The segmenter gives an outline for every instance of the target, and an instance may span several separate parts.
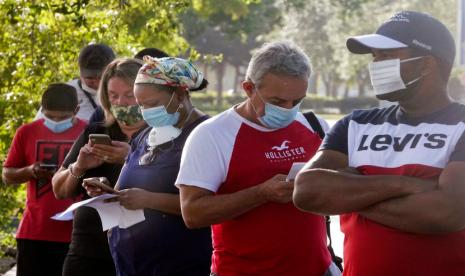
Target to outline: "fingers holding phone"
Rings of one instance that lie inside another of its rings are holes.
[[[109,145],[107,144],[93,144],[91,148],[91,152],[98,158],[108,163],[119,164],[123,164],[130,150],[130,146],[128,143],[119,141],[111,141]]]
[[[81,170],[85,171],[89,169],[98,167],[102,165],[103,163],[104,162],[92,153],[92,148],[90,144],[86,144],[80,149],[79,154],[76,161],[76,168],[80,168]]]
[[[111,146],[112,142],[112,141],[109,135],[105,134],[90,134],[89,137],[88,149],[91,154],[97,159],[104,162],[111,163],[110,160],[110,155],[108,155],[108,153],[103,151],[98,148],[101,146]]]
[[[108,180],[104,177],[94,177],[92,178],[87,178],[83,180],[82,186],[86,189],[87,193],[90,197],[93,197],[101,195],[105,193],[109,193],[114,194],[119,193],[111,187],[111,185]]]
[[[38,179],[50,179],[57,170],[58,166],[55,164],[36,162],[30,166],[32,174],[32,177]]]

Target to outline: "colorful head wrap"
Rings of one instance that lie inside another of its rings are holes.
[[[184,59],[171,57],[155,58],[148,56],[143,57],[145,64],[141,67],[136,77],[135,84],[141,84],[148,83],[157,84],[175,87],[182,87],[190,90],[199,88],[203,80],[203,74],[189,61]]]

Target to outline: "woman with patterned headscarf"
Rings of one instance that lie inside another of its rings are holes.
[[[144,119],[151,128],[145,130],[133,140],[131,151],[122,170],[116,186],[119,203],[128,209],[144,209],[145,220],[128,228],[114,227],[109,234],[109,244],[118,275],[173,275],[204,276],[210,274],[211,250],[211,234],[209,228],[191,230],[186,227],[181,216],[179,193],[174,184],[179,170],[182,149],[187,137],[196,126],[207,119],[206,115],[193,106],[189,96],[189,92],[200,90],[206,87],[208,83],[203,77],[202,73],[187,60],[169,57],[157,59],[146,56],[144,65],[139,71],[135,82],[134,93]],[[94,186],[86,186],[89,195],[99,195],[102,191]]]

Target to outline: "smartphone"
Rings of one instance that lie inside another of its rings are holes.
[[[90,140],[92,145],[95,144],[111,145],[111,138],[106,134],[90,134],[89,137]]]
[[[297,175],[300,170],[304,167],[306,163],[304,162],[294,162],[286,178],[286,181],[293,181]]]
[[[39,164],[39,166],[42,170],[43,169],[50,171],[54,171],[53,172],[57,170],[58,166],[55,164],[49,164],[43,163]]]
[[[104,191],[104,192],[112,194],[117,193],[118,192],[111,187],[102,182],[97,178],[87,178],[82,181],[86,183],[86,184],[91,185],[98,187]]]

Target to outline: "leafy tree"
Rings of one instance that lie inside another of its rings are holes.
[[[330,96],[336,96],[336,90],[340,84],[345,85],[346,96],[350,86],[356,86],[361,96],[365,94],[366,90],[371,89],[367,68],[367,64],[372,58],[368,55],[354,55],[347,50],[345,43],[348,37],[362,34],[373,33],[380,24],[396,12],[402,10],[415,10],[429,13],[446,24],[454,34],[456,19],[455,9],[456,1],[427,1],[415,0],[411,1],[389,0],[344,0],[326,1],[318,0],[312,1],[295,0],[291,1],[284,1],[285,5],[281,8],[286,11],[285,26],[281,31],[281,36],[293,39],[309,53],[314,67],[314,72],[325,85],[326,94]],[[311,90],[316,92],[316,86]]]
[[[222,102],[223,80],[225,69],[225,65],[229,64],[235,67],[235,81],[236,89],[242,75],[241,68],[247,64],[251,56],[251,51],[263,43],[262,39],[264,35],[270,32],[276,27],[280,26],[282,17],[280,11],[275,4],[276,0],[246,1],[231,0],[213,1],[204,0],[199,2],[216,3],[204,9],[196,9],[194,4],[193,9],[187,11],[183,16],[184,28],[184,35],[189,42],[201,53],[207,55],[216,55],[221,57],[221,61],[214,62],[213,65],[216,69],[217,77],[217,104],[220,109],[223,105]]]

